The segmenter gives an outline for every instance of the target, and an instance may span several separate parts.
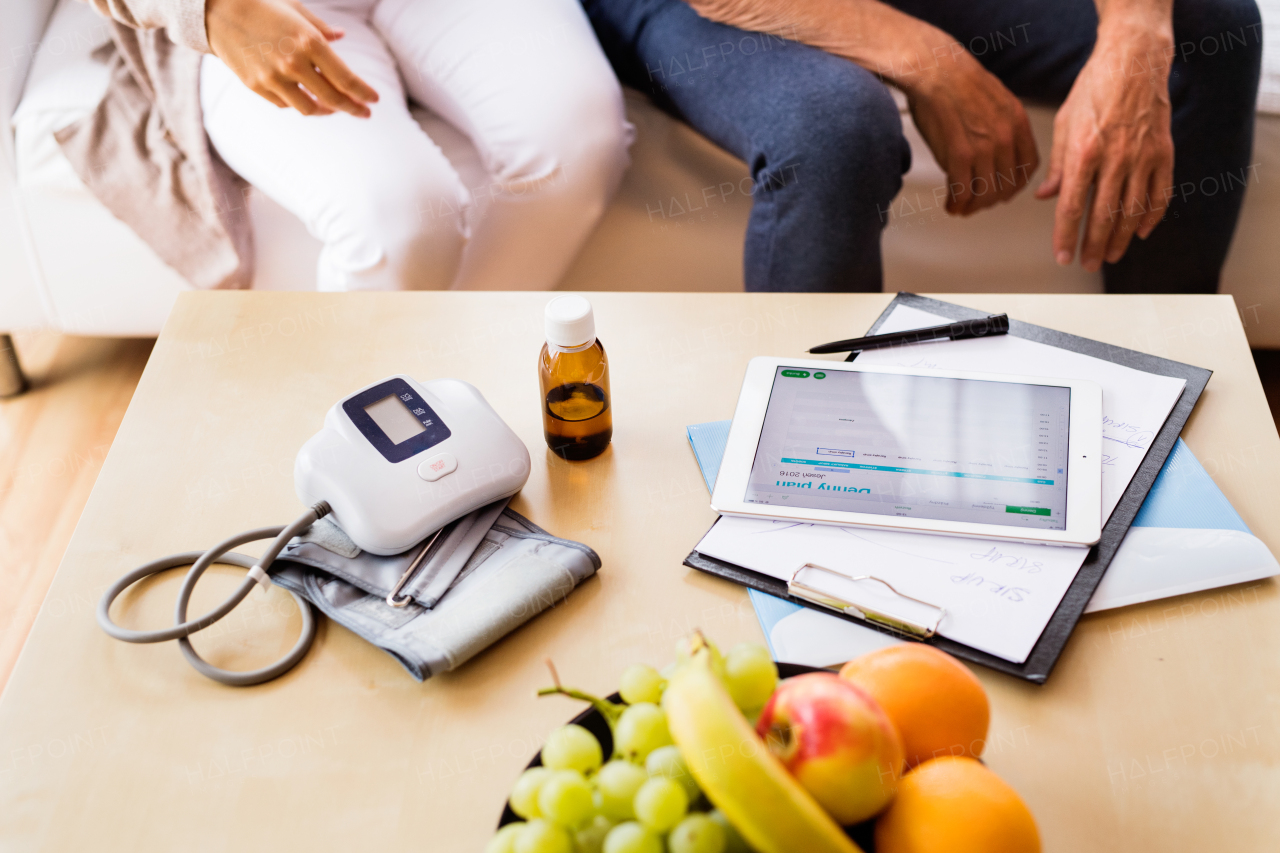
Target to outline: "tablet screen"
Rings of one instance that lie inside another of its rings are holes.
[[[749,503],[1060,530],[1066,528],[1067,468],[1070,389],[1065,387],[963,379],[779,367],[776,372],[745,499]]]

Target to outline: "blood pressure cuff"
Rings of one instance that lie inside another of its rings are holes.
[[[302,596],[335,621],[392,655],[419,681],[457,667],[533,617],[564,600],[573,589],[602,565],[597,553],[580,543],[555,537],[511,509],[505,499],[482,508],[446,526],[436,537],[395,556],[378,556],[361,551],[340,528],[326,517],[288,545],[271,567],[271,581]],[[403,606],[391,606],[386,598],[416,561],[417,566],[398,594],[411,599]]]

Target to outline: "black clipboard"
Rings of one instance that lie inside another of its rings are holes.
[[[955,656],[1037,684],[1045,683],[1109,564],[1120,545],[1211,376],[1212,371],[1011,319],[1009,334],[1113,362],[1150,373],[1185,379],[1185,389],[1155,438],[1145,458],[1104,527],[1098,544],[1093,547],[1024,664],[1016,664],[937,635],[923,640]],[[788,594],[787,584],[779,579],[704,555],[694,550],[685,558],[684,565],[810,608],[813,603]],[[904,305],[955,320],[981,319],[985,312],[909,293],[898,293],[866,334],[875,334],[895,307]],[[900,637],[881,625],[822,608],[822,612]]]

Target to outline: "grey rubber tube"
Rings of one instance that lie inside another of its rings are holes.
[[[316,622],[312,605],[299,595],[290,592],[300,609],[303,623],[300,638],[287,655],[269,666],[252,671],[236,672],[215,667],[201,658],[190,643],[189,636],[217,622],[231,612],[259,583],[248,576],[224,602],[199,618],[187,621],[186,614],[191,595],[200,577],[211,564],[220,563],[251,568],[256,565],[266,571],[290,540],[330,512],[329,506],[321,501],[288,526],[262,528],[241,533],[227,539],[204,552],[193,551],[170,555],[144,564],[118,579],[104,594],[98,605],[96,616],[99,626],[112,638],[131,643],[151,643],[178,640],[183,655],[194,668],[211,679],[233,686],[247,686],[271,680],[287,672],[305,656],[315,636]],[[168,569],[191,564],[180,589],[175,608],[175,626],[164,629],[139,631],[122,628],[111,620],[109,613],[113,601],[131,585],[144,578]],[[242,544],[273,537],[273,541],[261,558],[255,559],[230,550]]]

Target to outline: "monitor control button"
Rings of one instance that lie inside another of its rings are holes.
[[[445,452],[430,457],[419,464],[417,471],[420,477],[427,481],[433,482],[451,473],[457,469],[458,463],[456,457],[451,453]]]

